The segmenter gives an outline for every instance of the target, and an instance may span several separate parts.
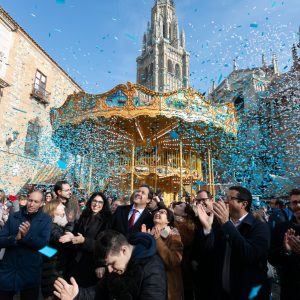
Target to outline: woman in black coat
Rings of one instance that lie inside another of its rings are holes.
[[[95,284],[99,279],[96,275],[96,269],[97,267],[94,261],[93,256],[94,245],[100,233],[104,230],[110,228],[111,214],[108,201],[103,193],[99,192],[95,192],[91,196],[86,205],[86,209],[82,213],[74,228],[73,233],[68,233],[59,240],[62,242],[72,242],[75,247],[73,262],[69,270],[67,277],[72,276],[75,278],[80,287],[89,287]]]

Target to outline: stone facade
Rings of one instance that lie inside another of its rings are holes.
[[[176,90],[180,88],[189,87],[190,82],[189,75],[189,68],[190,56],[185,47],[185,34],[183,30],[179,36],[178,22],[173,1],[171,0],[157,0],[151,12],[151,24],[148,22],[148,27],[143,39],[142,53],[137,59],[137,83],[143,85],[148,88],[155,91],[164,92]]]
[[[17,193],[20,188],[32,179],[35,173],[44,167],[55,166],[60,157],[60,151],[54,145],[51,139],[52,132],[49,113],[51,107],[58,107],[65,102],[67,95],[81,91],[81,88],[20,26],[0,6],[0,86],[1,90],[0,99],[0,167],[0,187],[13,194]]]
[[[230,181],[234,184],[239,183],[246,185],[256,194],[267,196],[284,194],[287,190],[300,184],[300,172],[299,168],[300,156],[300,74],[300,53],[298,54],[300,47],[300,40],[298,45],[293,47],[293,66],[288,72],[280,74],[276,56],[273,55],[271,65],[267,65],[265,57],[263,55],[261,67],[249,69],[239,69],[234,61],[233,71],[216,89],[214,85],[210,91],[210,98],[216,103],[233,102],[236,108],[239,125],[239,130],[236,144],[232,147],[230,171],[226,175],[221,171],[222,177],[217,179],[223,183]]]

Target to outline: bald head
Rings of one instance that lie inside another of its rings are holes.
[[[27,211],[29,214],[36,213],[43,205],[44,195],[42,191],[38,190],[36,190],[29,194],[29,198],[27,204]]]

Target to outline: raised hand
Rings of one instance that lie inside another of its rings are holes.
[[[95,269],[96,277],[101,279],[104,275],[105,273],[105,267],[99,267]]]
[[[147,228],[145,224],[142,224],[141,227],[141,232],[145,233],[149,232],[147,230]]]
[[[288,243],[291,249],[291,251],[297,254],[300,254],[300,237],[295,235],[292,235],[288,237]]]
[[[204,230],[209,231],[211,230],[214,216],[212,212],[210,213],[207,212],[205,207],[200,203],[198,205],[197,203],[197,208],[198,216],[199,220],[202,225]]]
[[[16,239],[19,240],[23,238],[28,232],[30,228],[30,224],[27,220],[26,222],[22,222],[19,227],[19,230],[17,234]]]
[[[155,226],[152,230],[152,232],[151,232],[154,238],[156,239],[160,238],[161,229],[157,226]]]
[[[294,230],[290,228],[291,229],[288,229],[284,236],[284,238],[283,245],[286,251],[292,251],[291,247],[289,243],[290,236],[291,237],[295,235],[295,230]]]
[[[222,201],[218,201],[213,203],[213,212],[216,217],[218,221],[221,225],[225,224],[228,220],[229,222],[229,211],[228,204]]]
[[[73,300],[77,295],[79,291],[78,285],[73,277],[70,278],[70,284],[62,278],[58,277],[54,284],[55,291],[54,292],[55,296],[62,300]]]

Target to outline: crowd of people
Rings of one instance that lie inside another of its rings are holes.
[[[229,188],[224,199],[215,200],[208,190],[199,190],[195,198],[190,201],[174,202],[166,206],[161,192],[154,193],[150,185],[142,185],[128,198],[113,201],[103,193],[95,191],[88,199],[73,199],[71,185],[66,181],[58,181],[51,191],[36,190],[26,195],[6,197],[4,191],[0,191],[0,300],[12,300],[15,294],[19,292],[21,300],[38,300],[42,296],[47,300],[57,299],[68,300],[120,299],[125,300],[224,300],[271,299],[300,300],[300,188],[290,191],[288,203],[273,200],[260,206],[255,206],[250,190],[240,186],[233,186]],[[43,255],[38,251],[46,247],[58,250],[52,255]]]

